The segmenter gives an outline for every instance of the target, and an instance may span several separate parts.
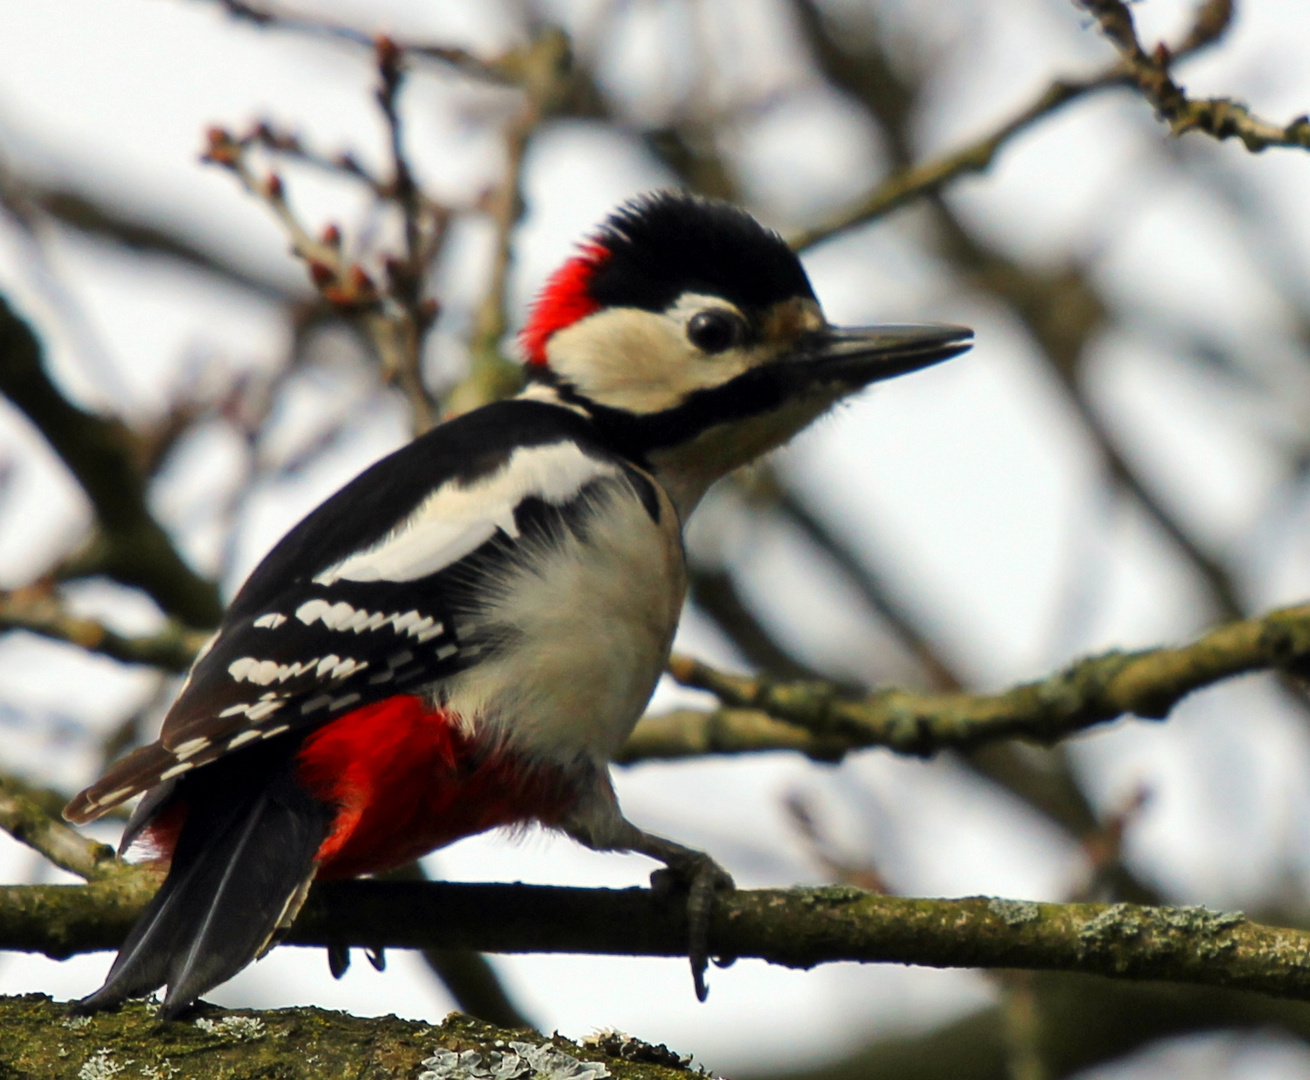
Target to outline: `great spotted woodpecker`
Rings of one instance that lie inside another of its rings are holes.
[[[167,878],[123,945],[103,987],[79,1004],[89,1012],[168,985],[160,1015],[171,1018],[268,949],[294,918],[313,880],[386,871],[460,838],[499,826],[535,822],[561,830],[593,849],[638,851],[664,863],[689,889],[690,954],[698,993],[703,999],[709,915],[715,892],[732,881],[709,856],[644,832],[621,815],[607,766],[638,720],[667,661],[687,586],[681,527],[712,482],[793,436],[841,398],[873,382],[931,365],[970,348],[971,331],[947,325],[840,330],[827,325],[801,264],[782,239],[736,208],[679,194],[656,194],[621,207],[546,284],[526,325],[527,387],[520,395],[449,420],[366,470],[294,527],[252,573],[191,670],[157,742],[132,752],[68,805],[67,818],[84,823],[144,791],[123,838],[171,859]]]

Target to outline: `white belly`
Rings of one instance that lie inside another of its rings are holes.
[[[660,522],[656,524],[625,482],[608,485],[596,496],[598,512],[589,518],[581,536],[573,532],[525,546],[522,557],[483,607],[470,615],[467,629],[500,642],[486,659],[447,681],[440,689],[446,706],[470,726],[531,756],[566,764],[581,758],[599,762],[610,759],[628,736],[646,704],[667,661],[685,593],[686,579],[679,524],[674,509],[662,490]]]

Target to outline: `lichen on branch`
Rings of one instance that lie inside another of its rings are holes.
[[[712,713],[683,712],[643,720],[620,755],[621,761],[772,749],[798,750],[829,761],[849,749],[882,745],[900,753],[926,757],[946,748],[966,748],[1001,739],[1020,738],[1047,744],[1126,715],[1162,720],[1187,694],[1234,676],[1258,670],[1295,671],[1310,658],[1310,604],[1220,626],[1186,646],[1130,652],[1114,651],[1079,661],[1044,679],[997,693],[921,693],[887,688],[856,698],[825,681],[787,682],[726,674],[688,657],[674,656],[669,672],[684,685],[714,693],[726,708]]]
[[[839,960],[949,967],[1053,970],[1254,990],[1282,998],[1310,1000],[1310,932],[1258,924],[1237,913],[1128,904],[1046,903],[989,898],[939,899],[884,896],[844,887],[742,890],[718,898],[709,939],[714,956],[757,959],[798,969]],[[502,953],[551,952],[675,957],[686,954],[685,903],[641,889],[616,890],[417,882],[351,881],[316,886],[286,940],[295,945],[418,948],[463,948]],[[116,947],[148,897],[142,882],[104,881],[85,886],[13,886],[0,888],[0,948],[60,955]]]
[[[161,1080],[212,1080],[231,1077],[277,1077],[283,1080],[391,1080],[397,1076],[429,1080],[601,1080],[673,1080],[693,1076],[686,1061],[667,1048],[613,1033],[579,1043],[529,1030],[494,1026],[454,1013],[439,1026],[393,1016],[364,1018],[313,1008],[229,1012],[203,1003],[177,1023],[160,1024],[153,1005],[135,1001],[118,1010],[89,1017],[68,1017],[65,1006],[42,995],[0,998],[0,1076],[82,1080],[145,1077]]]

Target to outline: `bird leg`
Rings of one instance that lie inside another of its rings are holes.
[[[652,890],[659,896],[666,897],[682,888],[687,890],[687,913],[689,932],[688,953],[697,999],[705,1002],[708,992],[705,977],[709,959],[709,931],[716,894],[721,891],[730,891],[735,888],[732,877],[708,854],[638,830],[639,838],[629,848],[665,863],[665,868],[651,873]]]
[[[643,831],[623,817],[607,775],[596,777],[602,782],[593,786],[590,798],[584,797],[560,828],[586,846],[599,851],[631,851],[646,855],[666,864],[651,874],[652,890],[662,899],[685,889],[687,894],[688,952],[697,999],[704,1002],[708,994],[705,976],[709,960],[709,933],[715,898],[718,893],[734,890],[735,886],[731,875],[708,854]]]

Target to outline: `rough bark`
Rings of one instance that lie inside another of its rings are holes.
[[[926,966],[1054,970],[1252,990],[1287,999],[1310,1000],[1310,932],[1255,923],[1238,913],[1217,913],[1204,909],[1092,903],[1057,904],[987,898],[925,899],[883,896],[848,887],[740,890],[717,901],[710,936],[711,953],[722,958],[756,958],[797,969],[835,961],[896,963]],[[316,886],[286,941],[291,944],[436,949],[461,948],[485,952],[568,952],[607,955],[679,956],[686,953],[688,934],[682,900],[641,889],[597,890],[535,886],[353,881]],[[16,886],[0,889],[0,948],[41,952],[55,957],[116,947],[142,906],[150,886],[144,875],[126,875],[84,886]]]
[[[393,1017],[365,1018],[313,1008],[260,1012],[224,1010],[202,1003],[177,1022],[159,1022],[154,1005],[135,1001],[117,1012],[71,1018],[65,1005],[42,995],[0,998],[0,1077],[4,1080],[222,1080],[261,1078],[284,1080],[378,1080],[401,1077],[425,1080],[489,1080],[498,1063],[497,1080],[600,1080],[672,1080],[692,1074],[675,1053],[613,1035],[582,1047],[557,1036],[547,1039],[532,1030],[500,1028],[454,1013],[440,1026]]]

